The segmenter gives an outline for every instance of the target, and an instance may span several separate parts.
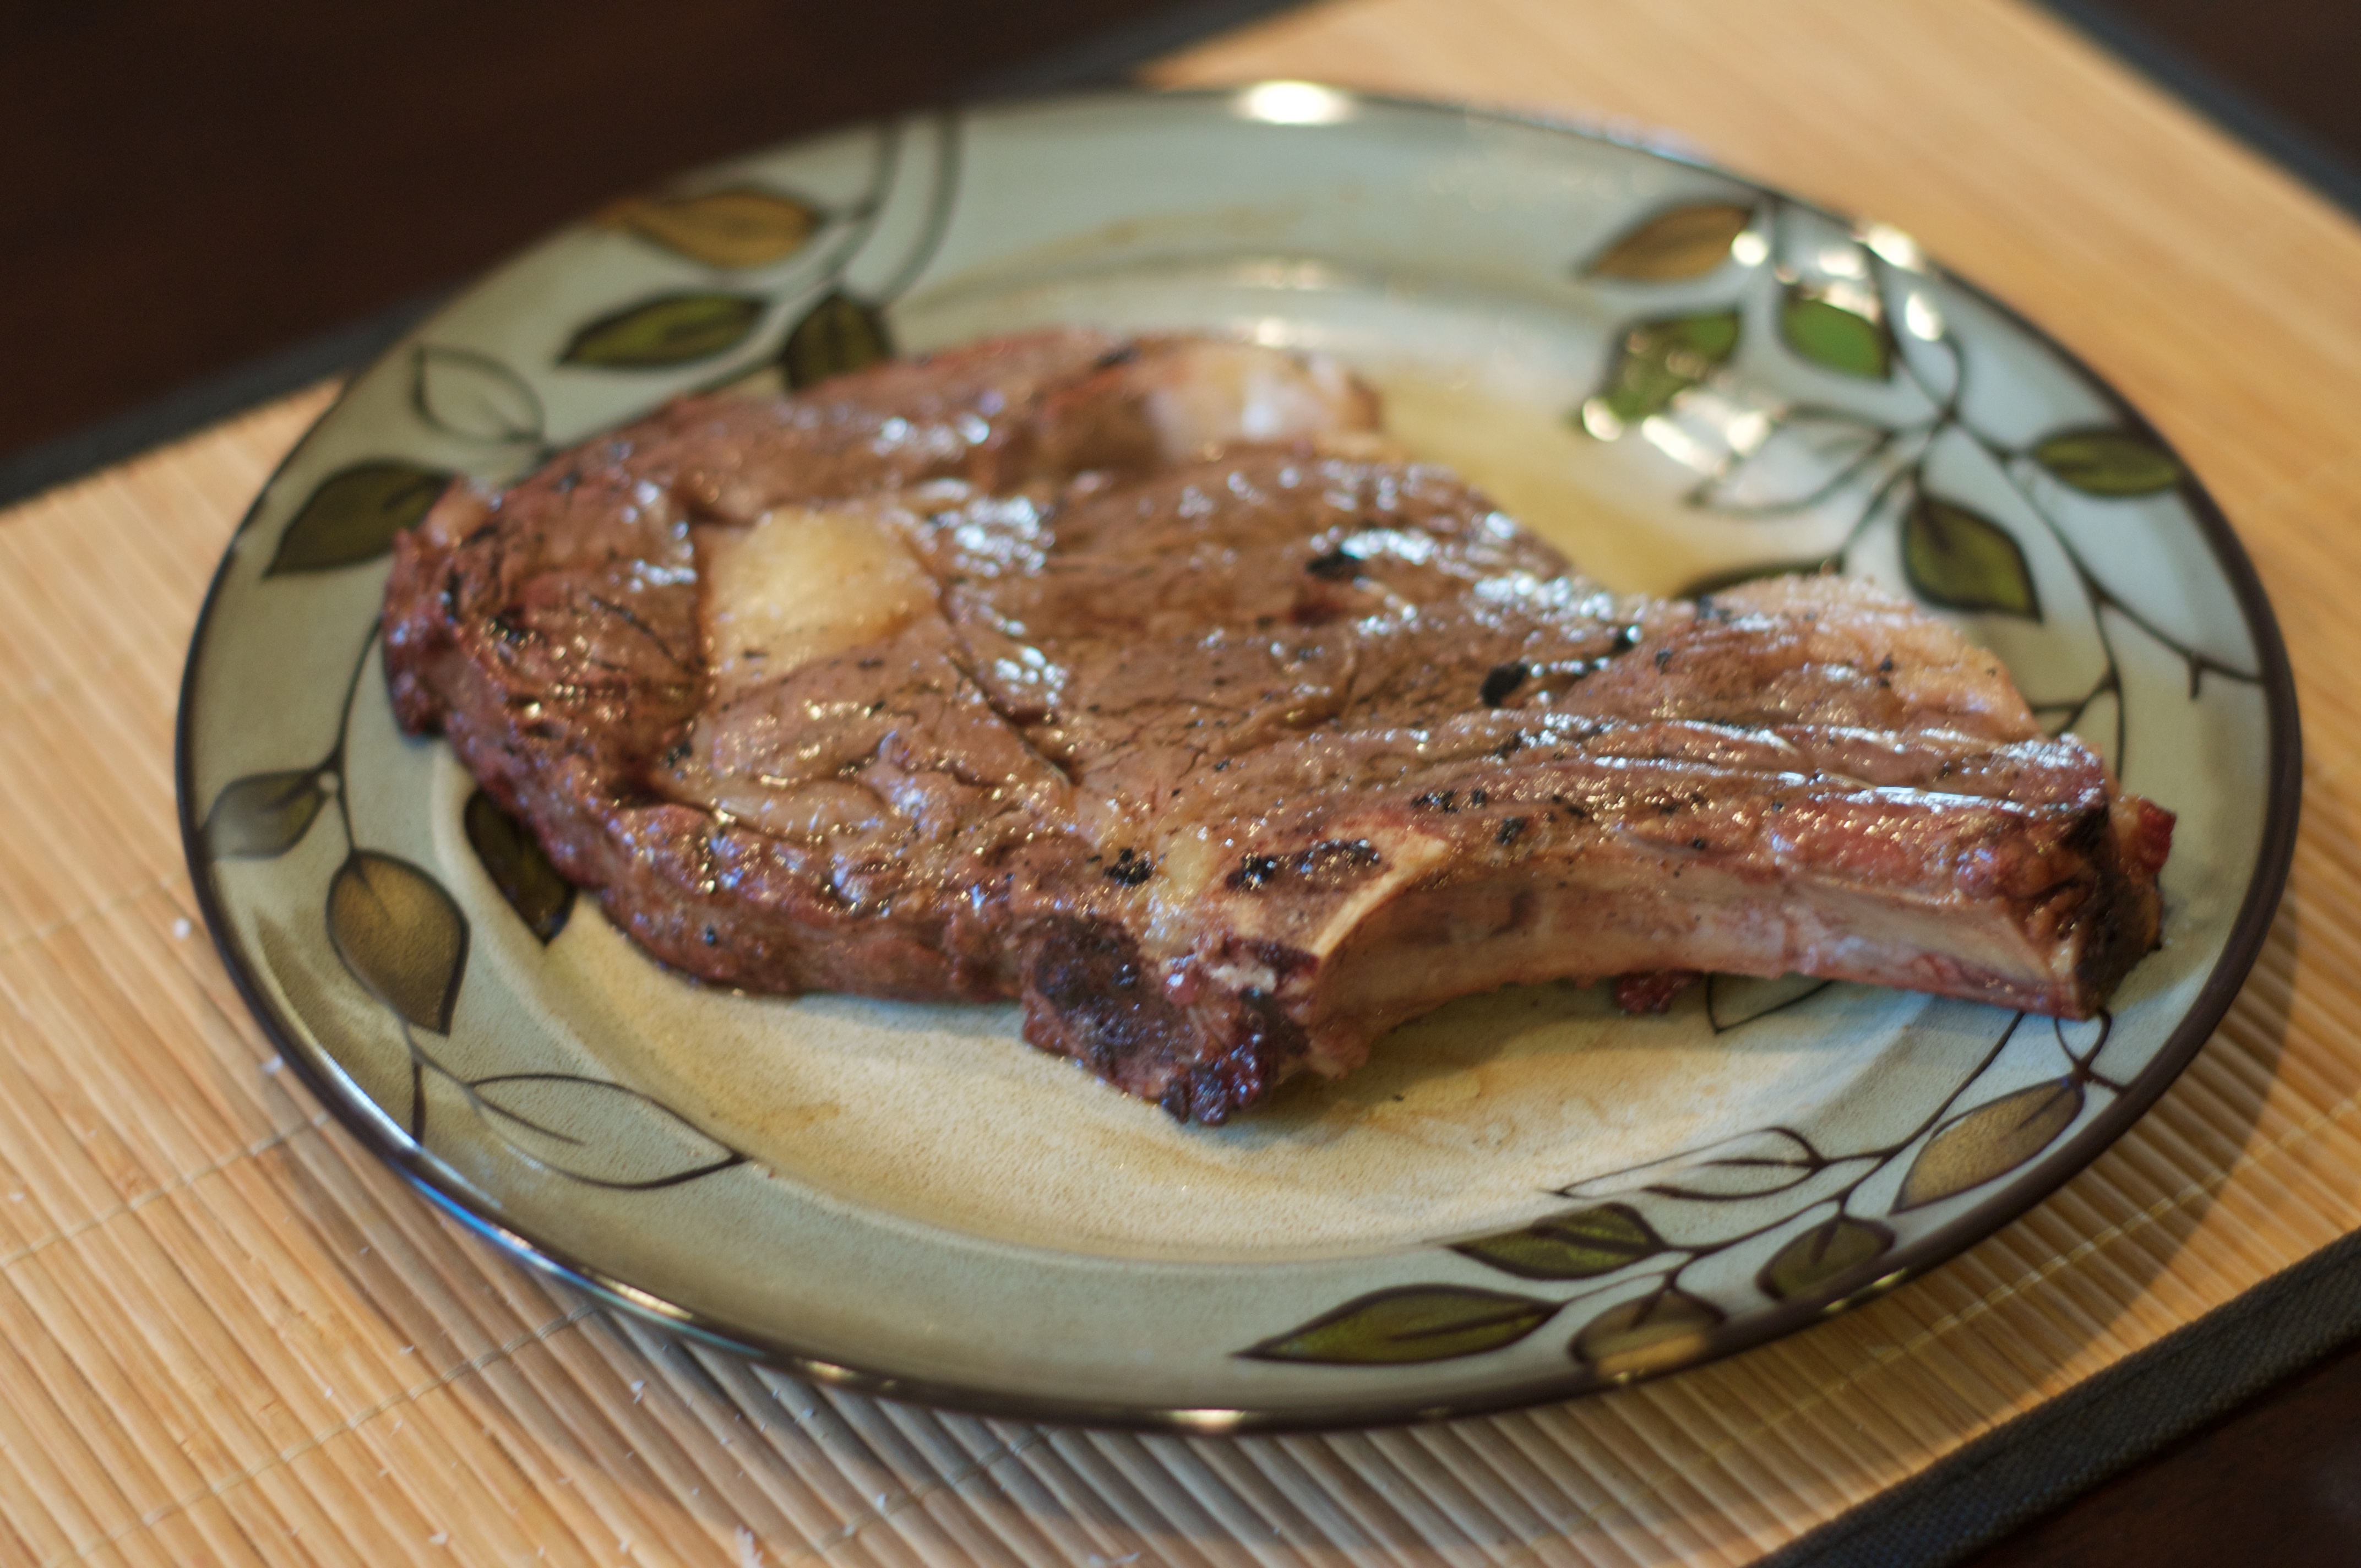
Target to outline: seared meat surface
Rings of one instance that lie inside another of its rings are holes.
[[[1249,346],[1056,331],[876,368],[780,401],[693,400],[564,455],[505,495],[456,488],[399,548],[385,609],[389,675],[404,725],[445,731],[481,782],[657,958],[706,979],[769,992],[826,988],[909,999],[1022,998],[1027,1038],[1182,1116],[1217,1123],[1295,1071],[1345,1072],[1387,1028],[1453,997],[1514,981],[1712,970],[1865,980],[2080,1017],[2155,943],[2169,816],[2119,789],[2086,746],[2043,736],[1997,662],[1904,601],[1833,577],[1758,583],[1691,605],[1608,595],[1444,470],[1396,461],[1375,433],[1375,400],[1341,371]],[[1661,1005],[1661,982],[1627,982],[1628,1002]]]

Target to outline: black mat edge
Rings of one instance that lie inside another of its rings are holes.
[[[2361,1233],[2343,1238],[1971,1442],[1943,1460],[1760,1560],[1754,1568],[1940,1568],[1996,1542],[2361,1336]]]

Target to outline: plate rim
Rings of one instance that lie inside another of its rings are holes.
[[[504,1224],[348,1096],[256,980],[209,871],[193,779],[199,656],[228,578],[235,543],[311,437],[336,414],[365,373],[404,349],[410,331],[358,369],[277,462],[234,528],[192,624],[176,703],[173,770],[182,850],[201,916],[232,983],[279,1054],[337,1122],[438,1209],[514,1259],[641,1321],[837,1388],[994,1418],[1068,1426],[1202,1435],[1335,1431],[1460,1419],[1551,1403],[1701,1367],[1772,1342],[1887,1293],[1994,1234],[2070,1182],[2158,1102],[2211,1037],[2246,981],[2276,920],[2292,863],[2301,804],[2301,739],[2297,689],[2282,633],[2257,571],[2210,488],[2140,410],[2074,350],[2006,302],[1929,257],[1925,269],[1996,314],[2069,367],[2133,431],[2175,458],[2185,477],[2180,490],[2253,639],[2269,740],[2262,828],[2247,887],[2218,959],[2171,1034],[2124,1091],[2022,1178],[1916,1239],[1814,1290],[1726,1324],[1705,1355],[1658,1370],[1603,1378],[1585,1368],[1439,1399],[1371,1397],[1279,1407],[1193,1408],[1044,1397],[917,1376],[823,1356],[773,1333],[718,1321]],[[1698,170],[1853,228],[1858,219],[1682,149],[1572,119],[1413,95],[1333,87],[1354,101],[1458,120],[1549,132]],[[1205,88],[1085,90],[949,104],[935,112],[961,115],[1233,98],[1256,83]],[[915,115],[840,124],[733,157],[783,150],[851,128],[907,121]],[[445,298],[446,305],[507,262],[505,257]],[[577,219],[538,236],[510,258],[577,225]]]

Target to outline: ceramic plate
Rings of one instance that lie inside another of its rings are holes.
[[[180,796],[195,881],[225,959],[288,1057],[345,1122],[436,1200],[508,1247],[629,1309],[835,1382],[998,1413],[1213,1431],[1389,1421],[1568,1396],[1729,1354],[1889,1288],[2002,1225],[2089,1160],[2163,1091],[2227,1007],[2271,916],[2292,843],[2297,755],[2292,687],[2267,605],[2239,546],[2184,466],[2132,410],[2056,345],[1884,227],[1855,225],[1706,166],[1560,127],[1273,82],[1234,93],[1061,99],[850,131],[723,165],[558,234],[470,288],[356,380],[271,480],[228,550],[194,641],[181,707]],[[564,886],[437,741],[404,739],[390,720],[373,629],[390,540],[455,473],[510,480],[561,448],[690,389],[806,381],[868,356],[1049,322],[1207,329],[1336,354],[1378,384],[1406,443],[1461,468],[1609,587],[1665,594],[1815,562],[1907,592],[2002,653],[2042,718],[2103,749],[2135,789],[2179,813],[2163,946],[2130,976],[2107,1018],[2077,1025],[1856,985],[1714,979],[1658,1017],[1620,1016],[1600,990],[1542,985],[1466,1000],[1400,1030],[1343,1084],[1299,1084],[1219,1130],[1180,1125],[1021,1043],[1015,1008],[738,997],[659,970]]]

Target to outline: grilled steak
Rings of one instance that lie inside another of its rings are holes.
[[[829,988],[905,999],[1022,998],[1027,1038],[1182,1117],[1218,1123],[1299,1069],[1341,1074],[1389,1027],[1453,997],[1519,981],[1622,977],[1627,1005],[1661,1005],[1674,971],[1806,972],[2085,1016],[2155,940],[2170,816],[2119,789],[2088,747],[2043,736],[1997,662],[1904,601],[1836,577],[1776,579],[1688,604],[1608,595],[1444,470],[1397,461],[1375,433],[1375,400],[1334,368],[1243,345],[1055,331],[875,368],[783,400],[692,400],[561,456],[505,495],[456,488],[400,546],[384,610],[388,670],[402,723],[445,732],[478,778],[651,953],[700,978],[773,993]]]

